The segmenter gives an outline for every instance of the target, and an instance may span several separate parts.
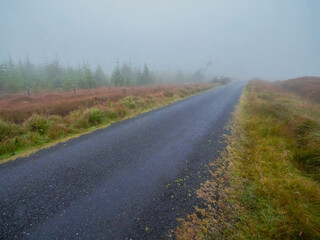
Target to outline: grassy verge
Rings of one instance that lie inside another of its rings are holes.
[[[306,101],[295,95],[283,91],[272,84],[260,81],[255,81],[249,83],[241,98],[233,123],[232,136],[228,139],[229,145],[221,160],[214,163],[213,180],[205,183],[198,192],[198,196],[206,201],[206,206],[184,220],[176,230],[177,239],[272,239],[320,239],[320,111],[320,106]]]
[[[134,89],[137,93],[134,95],[123,93],[118,97],[113,100],[105,99],[103,95],[99,98],[90,100],[90,104],[79,103],[79,107],[65,114],[61,114],[53,113],[49,110],[45,113],[46,107],[41,105],[42,110],[40,114],[37,108],[33,113],[26,115],[22,109],[11,113],[6,112],[3,116],[9,116],[12,118],[0,118],[0,163],[13,159],[24,153],[30,153],[40,148],[54,144],[93,130],[106,126],[114,122],[122,120],[153,109],[161,107],[170,103],[201,92],[217,86],[213,84],[200,84],[194,85],[175,86],[174,88],[167,87],[159,91],[159,87],[151,88],[149,94],[144,93],[139,95],[139,89]],[[68,108],[68,104],[78,104],[78,102],[69,102],[65,104],[65,108]],[[20,120],[15,123],[11,116],[14,116]],[[59,109],[64,108],[63,104],[59,103]],[[50,104],[50,108],[55,109],[55,105]]]

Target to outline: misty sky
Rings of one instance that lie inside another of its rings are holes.
[[[28,56],[34,63],[43,63],[57,56],[63,64],[77,65],[86,61],[94,65],[100,63],[108,72],[113,69],[117,60],[121,62],[131,62],[134,66],[146,63],[153,69],[160,70],[169,69],[173,70],[180,69],[192,71],[212,61],[210,72],[216,75],[223,75],[246,79],[257,76],[268,79],[283,79],[306,75],[320,75],[320,0],[223,0],[219,1],[211,0],[104,0],[0,0],[0,61],[11,56],[16,60]]]

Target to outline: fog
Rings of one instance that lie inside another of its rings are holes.
[[[137,66],[147,63],[154,71],[172,70],[195,71],[211,62],[208,72],[214,75],[221,75],[244,79],[258,76],[270,80],[283,79],[307,75],[320,75],[320,1],[292,0],[239,1],[187,0],[163,0],[159,1],[141,0],[98,1],[72,0],[34,0],[30,1],[0,0],[0,60],[11,57],[16,60],[23,59],[27,56],[35,63],[40,64],[57,56],[61,62],[67,65],[74,65],[88,62],[93,65],[99,64],[108,72],[112,71],[118,61],[122,63],[131,63]]]

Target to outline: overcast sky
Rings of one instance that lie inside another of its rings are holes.
[[[87,61],[93,65],[99,63],[108,71],[114,68],[117,58],[120,62],[130,62],[135,65],[146,63],[153,69],[179,69],[193,71],[209,62],[213,62],[209,71],[216,75],[225,75],[244,79],[257,76],[268,79],[283,79],[305,75],[320,75],[320,1],[315,0],[168,0],[62,0],[0,0],[0,59],[5,59],[11,56],[16,60],[28,56],[34,63],[42,63],[57,56],[63,64],[75,65]]]

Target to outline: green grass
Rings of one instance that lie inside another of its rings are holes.
[[[237,237],[250,238],[282,238],[291,239],[298,238],[309,239],[320,237],[320,187],[319,183],[320,147],[320,139],[314,134],[320,130],[319,106],[310,103],[294,95],[283,92],[270,84],[262,82],[252,82],[248,86],[242,97],[238,114],[235,132],[242,135],[240,144],[233,144],[237,159],[233,159],[236,165],[234,169],[236,198],[244,209],[241,213],[242,220],[237,222],[237,231],[233,234]],[[252,196],[256,200],[251,203]]]
[[[197,194],[208,203],[219,195],[218,210],[208,208],[202,209],[202,217],[198,218],[184,222],[177,230],[178,239],[188,239],[193,233],[193,239],[320,239],[320,185],[319,181],[320,151],[320,107],[297,96],[283,91],[272,84],[260,81],[249,82],[242,96],[235,117],[232,132],[226,154],[222,160],[229,164],[229,171],[223,176],[224,180],[220,187],[210,184],[214,187],[206,187],[209,183],[203,185]],[[187,225],[189,230],[194,229],[191,235],[185,235]],[[218,181],[214,175],[212,182]],[[205,238],[203,232],[209,232]],[[220,170],[219,164],[216,169]]]

